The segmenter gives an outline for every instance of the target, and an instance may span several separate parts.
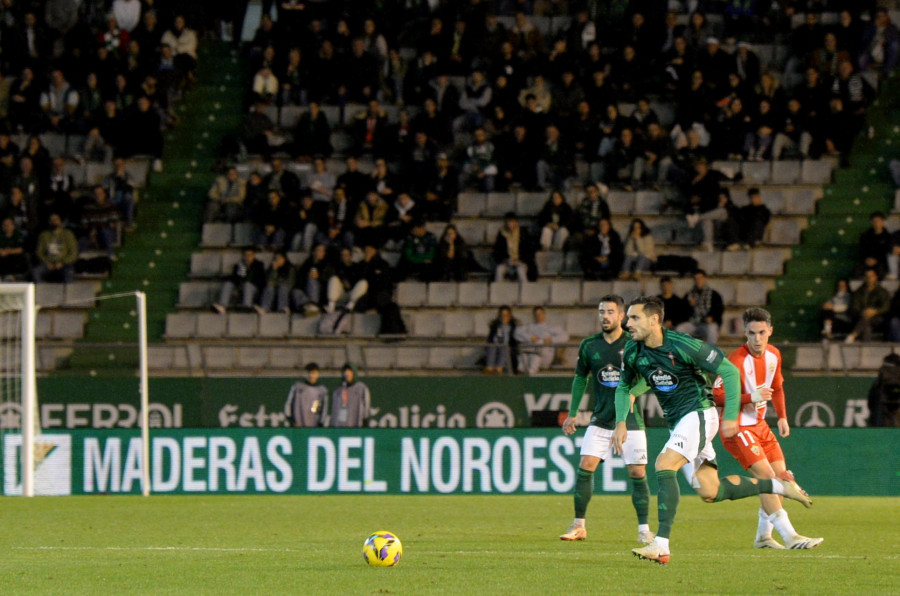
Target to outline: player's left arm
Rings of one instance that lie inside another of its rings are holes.
[[[787,415],[785,396],[783,388],[782,361],[781,355],[777,348],[772,347],[777,356],[777,361],[776,370],[772,382],[772,404],[776,412],[779,435],[784,438],[789,436],[790,432],[790,427]]]
[[[715,372],[722,380],[722,385],[725,394],[722,427],[722,436],[727,438],[735,435],[738,430],[738,417],[741,405],[741,394],[740,371],[727,359],[723,358]]]
[[[622,446],[627,438],[627,432],[626,419],[633,405],[632,391],[632,387],[637,384],[637,379],[641,378],[627,362],[623,361],[619,383],[616,389],[615,396],[616,425],[614,430],[612,442],[614,453],[618,454],[622,454]]]

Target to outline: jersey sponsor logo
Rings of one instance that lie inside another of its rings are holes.
[[[674,374],[659,368],[657,368],[650,376],[649,380],[652,386],[656,389],[665,392],[669,392],[673,391],[678,387],[679,381],[678,377]]]
[[[606,387],[615,388],[619,385],[621,370],[610,364],[608,364],[597,372],[597,379],[600,384]]]

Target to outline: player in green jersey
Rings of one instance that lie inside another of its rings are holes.
[[[576,433],[576,418],[586,387],[590,383],[594,400],[594,411],[582,442],[574,495],[575,520],[560,539],[569,541],[586,539],[585,515],[593,490],[593,474],[599,464],[610,456],[612,434],[615,427],[615,394],[621,370],[623,348],[628,337],[621,327],[625,312],[623,297],[616,295],[605,295],[600,300],[598,309],[602,332],[588,337],[581,342],[572,387],[572,398],[568,417],[563,424],[563,432],[568,435]],[[642,415],[639,408],[632,408],[627,417],[628,438],[625,443],[623,457],[632,484],[632,500],[638,519],[638,541],[650,544],[654,537],[648,526],[649,501],[650,493],[646,477],[647,443]]]
[[[613,437],[614,451],[621,454],[628,435],[626,418],[631,408],[631,388],[642,378],[656,394],[670,428],[670,437],[655,463],[658,486],[658,535],[649,545],[631,550],[635,556],[662,564],[670,561],[669,537],[679,502],[678,470],[689,463],[693,465],[692,484],[702,499],[707,502],[739,499],[761,494],[780,494],[810,507],[811,500],[793,482],[776,479],[757,479],[733,475],[719,480],[712,441],[720,423],[708,390],[717,375],[721,376],[725,394],[722,437],[736,435],[740,405],[740,373],[719,348],[679,332],[663,329],[664,308],[660,298],[643,296],[631,302],[627,312],[627,328],[631,335],[624,348],[622,373],[616,392],[616,426]]]

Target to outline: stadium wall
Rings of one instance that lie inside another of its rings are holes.
[[[154,494],[498,494],[572,494],[581,436],[566,437],[556,429],[283,429],[160,429],[151,434],[151,487]],[[785,443],[791,467],[804,487],[813,495],[900,496],[900,476],[893,465],[883,465],[898,436],[896,429],[796,429]],[[37,495],[141,494],[141,438],[137,429],[125,430],[75,430],[43,433],[37,440],[42,456],[34,477]],[[20,435],[7,434],[2,443],[2,479],[3,495],[22,494],[16,465],[21,447]],[[629,489],[624,462],[616,456],[604,462],[595,475],[596,493],[627,494]],[[649,452],[658,453],[667,438],[666,429],[648,429]],[[723,474],[740,472],[736,462],[722,449],[718,457]],[[690,494],[682,476],[683,490]]]
[[[553,412],[569,410],[571,376],[493,378],[471,377],[363,377],[372,394],[371,427],[393,428],[500,428],[531,427],[534,411],[549,411],[549,424],[557,423]],[[159,378],[150,380],[150,425],[159,428],[263,428],[286,427],[285,403],[293,378]],[[132,428],[138,425],[138,384],[136,379],[49,377],[38,380],[42,428],[46,430],[88,428]],[[868,422],[867,393],[874,379],[853,377],[798,377],[786,379],[787,403],[790,423],[796,428],[834,427],[847,428],[866,427]],[[664,427],[665,423],[655,397],[649,396],[643,404],[648,426]],[[0,405],[0,426],[18,426],[18,404]],[[592,405],[586,397],[581,406],[586,420]],[[338,379],[326,378],[322,381],[330,388],[337,387]]]

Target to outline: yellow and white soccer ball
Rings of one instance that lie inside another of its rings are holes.
[[[379,531],[370,535],[366,540],[364,544],[363,551],[364,558],[367,564],[371,566],[388,567],[396,565],[400,561],[402,554],[402,544],[400,540],[394,533],[386,531]]]

